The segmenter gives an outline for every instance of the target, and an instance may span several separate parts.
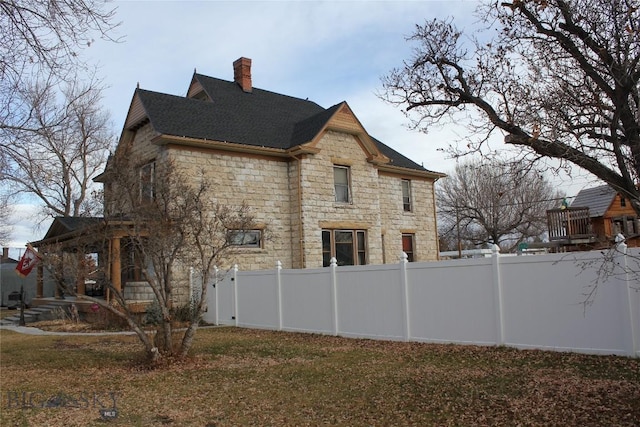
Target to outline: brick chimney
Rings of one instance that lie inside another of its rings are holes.
[[[234,72],[234,81],[241,87],[243,91],[248,93],[252,92],[251,69],[251,59],[242,57],[233,62]]]

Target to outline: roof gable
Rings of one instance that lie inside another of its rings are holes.
[[[358,140],[369,161],[376,163],[388,163],[389,159],[382,154],[376,143],[368,134],[346,102],[341,103],[333,106],[313,118],[313,121],[307,121],[309,134],[313,136],[308,146],[315,147],[326,130],[334,130],[347,133],[355,136]]]

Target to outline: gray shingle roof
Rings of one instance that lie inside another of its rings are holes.
[[[193,78],[198,81],[211,100],[204,100],[182,97],[145,90],[137,89],[136,93],[143,105],[151,123],[157,132],[167,135],[233,143],[286,150],[312,140],[333,115],[341,103],[326,109],[311,101],[292,97],[256,88],[249,92],[244,92],[237,83],[209,77],[201,74],[195,74]],[[383,154],[391,159],[391,165],[423,171],[428,170],[377,140],[372,138]]]
[[[81,230],[86,229],[99,224],[105,220],[101,217],[55,217],[47,232],[42,240],[64,236],[70,233]],[[39,242],[31,242],[36,244]]]
[[[593,217],[602,217],[611,204],[617,193],[614,189],[607,185],[603,185],[597,187],[584,189],[579,192],[571,204],[571,207],[588,207],[590,216]]]

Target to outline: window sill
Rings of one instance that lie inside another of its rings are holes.
[[[334,208],[345,209],[355,208],[352,202],[346,203],[334,202]]]
[[[231,247],[228,249],[229,253],[259,253],[266,252],[266,249],[262,248],[257,248],[245,247],[247,248],[239,247]]]

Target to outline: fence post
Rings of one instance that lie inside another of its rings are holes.
[[[213,284],[214,290],[214,299],[215,303],[214,307],[215,311],[215,324],[218,325],[219,323],[219,317],[218,286],[218,277],[219,271],[217,266],[214,266],[214,280]]]
[[[276,263],[276,270],[277,292],[277,300],[278,322],[278,329],[280,332],[283,328],[283,323],[282,300],[282,290],[281,277],[282,263],[278,260]]]
[[[638,356],[640,351],[638,348],[638,343],[636,337],[636,328],[635,323],[636,323],[633,296],[633,289],[632,289],[628,264],[627,245],[623,242],[617,243],[617,250],[621,253],[619,255],[622,259],[620,264],[624,270],[624,280],[627,293],[626,296],[627,302],[627,306],[624,311],[628,311],[627,318],[630,324],[630,339],[627,352],[629,356],[634,357]]]
[[[493,278],[494,300],[496,321],[497,343],[499,345],[503,345],[505,340],[504,337],[504,321],[503,298],[503,291],[502,287],[499,262],[500,254],[500,249],[498,245],[494,244],[492,248],[492,274]]]
[[[234,302],[234,325],[237,327],[239,323],[239,319],[238,306],[239,306],[238,299],[238,284],[237,279],[238,265],[234,264],[232,275],[233,288]]]
[[[337,259],[333,256],[330,261],[330,268],[329,270],[331,286],[331,290],[332,316],[332,332],[334,336],[337,336],[339,332],[338,300],[337,291]]]
[[[403,325],[404,341],[409,341],[411,337],[410,310],[407,270],[408,261],[408,257],[406,253],[402,252],[399,265],[401,284],[401,291],[403,315]]]

